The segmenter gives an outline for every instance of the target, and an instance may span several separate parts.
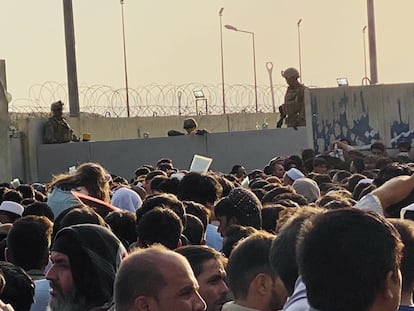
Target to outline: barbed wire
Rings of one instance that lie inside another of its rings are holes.
[[[160,116],[210,114],[218,115],[223,113],[221,93],[221,85],[194,83],[175,85],[171,84],[163,85],[152,84],[128,89],[130,116]],[[106,85],[81,86],[79,90],[80,111],[84,113],[100,115],[108,117],[127,117],[126,93],[125,88],[116,89]],[[58,100],[68,103],[68,93],[66,84],[50,81],[40,84],[34,85],[28,90],[29,98],[21,98],[13,100],[9,106],[9,112],[22,113],[29,116],[45,116],[49,114],[51,103]],[[254,86],[242,84],[235,85],[225,85],[226,113],[255,113],[255,103]],[[274,85],[275,104],[272,103],[270,86],[258,86],[258,112],[272,112],[283,102],[286,86],[282,85]],[[205,97],[197,100],[192,92],[196,90],[202,90]]]

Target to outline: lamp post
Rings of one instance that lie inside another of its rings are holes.
[[[224,8],[221,8],[219,12],[220,22],[220,35],[221,53],[221,70],[222,88],[222,98],[223,114],[227,113],[226,112],[225,105],[225,93],[224,74],[224,63],[223,48],[223,44],[222,25],[222,15]]]
[[[124,9],[123,11],[124,0],[120,0],[121,8],[122,24],[123,44],[124,67],[125,78],[126,96],[127,113],[127,117],[130,117],[130,107],[129,105],[128,82],[127,64],[126,47],[125,33],[124,18]]]
[[[370,68],[370,83],[373,84],[377,84],[378,82],[377,59],[376,44],[375,25],[374,2],[374,0],[367,0],[368,25],[368,34],[369,46]]]
[[[69,98],[70,117],[80,117],[79,98],[78,90],[77,69],[76,58],[75,41],[75,37],[74,24],[73,13],[72,0],[63,0],[64,20],[65,34],[66,56],[67,70],[67,74]]]
[[[237,28],[231,25],[225,25],[224,27],[230,30],[245,33],[252,35],[253,58],[254,80],[254,84],[255,100],[255,106],[256,114],[258,111],[258,103],[257,84],[256,64],[255,45],[255,36],[254,32],[243,30]]]
[[[369,83],[369,79],[367,75],[367,64],[366,47],[366,32],[367,26],[365,25],[362,30],[363,36],[363,43],[364,61],[364,76],[362,80],[362,84],[365,84],[363,83],[367,82]]]
[[[301,51],[301,40],[300,31],[300,27],[302,20],[303,19],[299,19],[297,23],[298,41],[298,49],[299,65],[300,81],[302,84],[302,68]]]

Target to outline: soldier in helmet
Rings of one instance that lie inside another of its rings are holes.
[[[304,97],[304,92],[305,86],[298,81],[299,73],[297,69],[291,67],[281,72],[282,76],[286,79],[288,86],[285,96],[284,104],[279,107],[280,119],[277,124],[277,127],[281,127],[284,119],[286,118],[286,123],[287,127],[292,127],[296,129],[299,126],[305,126],[306,124],[305,112]]]
[[[62,101],[58,101],[51,104],[51,112],[52,116],[48,120],[45,125],[44,132],[44,143],[49,144],[60,143],[64,143],[72,141],[76,141],[80,140],[73,134],[73,131],[68,123],[64,117],[63,119],[63,105],[64,105]]]
[[[183,127],[186,131],[188,135],[203,135],[207,133],[208,133],[208,131],[204,129],[198,129],[198,125],[194,118],[189,118],[184,120]]]

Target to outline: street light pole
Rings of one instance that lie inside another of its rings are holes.
[[[298,41],[298,47],[299,65],[300,81],[302,84],[302,68],[301,51],[301,42],[300,29],[300,25],[302,21],[302,19],[299,19],[297,23]]]
[[[75,41],[74,22],[73,17],[73,13],[72,0],[63,0],[64,19],[65,35],[66,53],[67,73],[68,87],[69,97],[69,101],[70,117],[80,117],[79,98],[78,90],[77,69],[76,60]]]
[[[245,33],[252,35],[253,58],[253,63],[254,79],[254,83],[255,103],[255,110],[257,114],[258,112],[258,102],[257,83],[256,63],[255,40],[255,36],[254,32],[243,30],[237,28],[231,25],[225,25],[224,27],[230,30]]]
[[[367,0],[368,23],[368,37],[369,43],[370,65],[370,78],[371,84],[377,84],[378,82],[377,59],[376,44],[375,25],[374,2],[374,0]]]
[[[124,67],[125,78],[126,96],[127,113],[127,117],[130,117],[129,94],[128,93],[129,88],[128,87],[128,80],[127,65],[126,46],[125,34],[124,17],[124,9],[123,11],[124,0],[120,0],[121,8],[122,24],[123,44]]]
[[[226,114],[225,95],[224,73],[224,63],[223,48],[223,44],[222,25],[222,15],[224,8],[221,8],[219,12],[220,22],[220,34],[221,52],[221,70],[222,88],[222,98],[223,114]]]
[[[363,36],[363,40],[364,64],[364,76],[362,80],[362,83],[363,85],[365,81],[369,81],[369,79],[367,75],[367,64],[366,47],[366,32],[367,26],[365,25],[362,30]]]

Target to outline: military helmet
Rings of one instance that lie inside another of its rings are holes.
[[[63,102],[59,100],[60,101],[55,102],[51,104],[51,111],[54,111],[58,109],[59,108],[63,107],[64,103]]]
[[[296,68],[290,67],[283,71],[282,70],[282,75],[285,79],[294,78],[299,78],[300,75],[298,70]]]

